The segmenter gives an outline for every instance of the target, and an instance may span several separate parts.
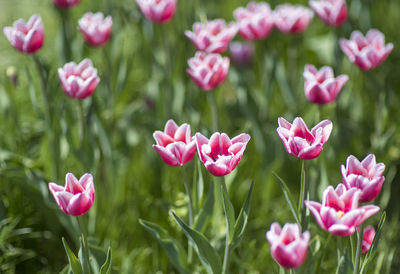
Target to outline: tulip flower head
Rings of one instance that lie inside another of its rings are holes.
[[[138,4],[141,11],[146,18],[151,21],[155,23],[165,23],[172,19],[176,11],[177,0],[136,0],[137,4]]]
[[[63,68],[58,68],[58,73],[62,86],[63,90],[65,94],[72,98],[80,99],[84,99],[91,96],[100,81],[99,77],[97,75],[97,70],[93,66],[91,60],[86,58],[79,64],[72,62],[65,64]]]
[[[64,213],[70,215],[75,216],[79,216],[84,214],[88,212],[92,206],[95,198],[95,191],[94,187],[93,178],[91,174],[87,173],[82,176],[79,180],[71,173],[66,173],[66,182],[65,187],[63,187],[54,183],[49,183],[48,187],[51,193],[55,199],[58,206]]]
[[[365,228],[363,232],[362,249],[361,253],[363,254],[367,254],[370,248],[372,243],[375,236],[375,229],[371,226],[369,226]]]
[[[31,17],[27,23],[23,19],[19,19],[13,23],[13,27],[4,27],[3,31],[9,41],[15,49],[23,53],[28,54],[32,54],[36,52],[41,49],[45,37],[44,32],[41,16],[34,13]]]
[[[285,148],[288,153],[293,156],[304,160],[308,160],[313,159],[319,156],[323,149],[323,146],[328,139],[331,133],[332,129],[332,122],[328,120],[323,120],[313,128],[310,131],[305,123],[302,118],[298,117],[294,118],[293,124],[291,124],[283,118],[281,116],[278,120],[278,125],[277,131],[278,135],[282,141]]]
[[[208,21],[204,23],[196,22],[193,26],[193,31],[185,31],[185,35],[192,41],[197,50],[202,51],[209,53],[221,53],[226,51],[229,44],[236,34],[238,30],[236,24],[232,23],[226,25],[225,21],[221,19],[215,19],[217,20]]]
[[[215,54],[211,53],[209,54],[202,52],[197,52],[194,57],[188,60],[189,69],[187,67],[187,72],[196,84],[202,89],[206,91],[209,91],[215,88],[219,85],[224,82],[228,74],[230,61],[228,57],[223,57],[219,54]]]
[[[381,191],[382,185],[385,180],[383,173],[385,169],[385,165],[382,163],[376,163],[375,155],[369,154],[360,162],[357,158],[352,155],[348,156],[346,163],[346,167],[343,165],[341,165],[341,171],[344,185],[348,188],[355,187],[361,191],[360,202],[369,202],[375,199]]]
[[[318,70],[312,65],[306,65],[305,70],[303,74],[305,80],[304,85],[305,94],[307,98],[310,102],[323,105],[324,104],[328,104],[332,102],[336,99],[340,92],[343,86],[345,85],[349,78],[347,75],[341,75],[335,78],[331,67],[325,66]]]
[[[305,201],[305,204],[314,216],[319,226],[330,233],[339,236],[348,236],[354,233],[357,227],[363,223],[367,219],[378,212],[380,208],[374,205],[367,205],[358,207],[358,204],[361,192],[356,188],[347,189],[343,184],[339,184],[335,189],[331,186],[324,190],[322,204],[314,201]]]
[[[273,13],[274,22],[278,30],[284,33],[301,33],[307,28],[313,17],[313,11],[306,7],[299,5],[282,4],[276,7]]]
[[[341,25],[347,20],[348,14],[347,6],[345,0],[321,0],[317,1],[311,0],[309,4],[321,20],[326,24],[330,26],[336,27]]]
[[[152,146],[159,154],[165,163],[171,166],[182,166],[188,162],[192,159],[195,153],[196,149],[195,140],[191,136],[190,125],[185,123],[179,126],[172,120],[168,120],[165,126],[164,132],[158,131],[154,132],[153,136],[157,144]]]
[[[223,176],[232,172],[240,161],[242,157],[250,138],[249,134],[241,134],[231,139],[226,135],[228,134],[216,132],[208,139],[200,133],[196,133],[195,137],[198,154],[201,161],[209,172],[215,176]]]
[[[302,265],[307,256],[307,252],[310,238],[310,233],[307,231],[301,233],[301,229],[299,225],[290,223],[285,224],[283,228],[275,221],[271,226],[270,230],[266,233],[266,237],[270,245],[271,249],[271,255],[278,264],[285,268],[297,268]]]
[[[237,25],[239,29],[239,33],[244,39],[249,40],[257,40],[265,38],[270,34],[273,28],[274,24],[271,10],[269,4],[262,2],[249,2],[247,8],[241,7],[237,8],[234,12],[234,16],[237,22]]]
[[[358,31],[353,31],[349,40],[344,39],[340,39],[340,45],[342,50],[348,57],[350,61],[358,66],[363,70],[369,70],[374,68],[378,66],[385,61],[393,49],[393,44],[389,43],[385,45],[385,37],[378,29],[372,29],[368,31],[365,37]]]
[[[87,12],[79,21],[79,29],[84,38],[87,43],[93,46],[99,46],[103,45],[108,42],[111,35],[112,27],[112,19],[110,15],[104,18],[104,14],[100,12],[95,13]]]
[[[57,7],[62,8],[70,8],[80,3],[82,1],[80,0],[53,0],[53,2]]]
[[[229,46],[229,48],[230,56],[234,64],[238,66],[246,66],[251,64],[253,60],[254,56],[254,50],[255,52],[254,44],[246,42],[231,42]]]

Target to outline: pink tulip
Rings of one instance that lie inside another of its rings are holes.
[[[233,171],[241,159],[247,144],[251,137],[247,134],[241,134],[235,137],[231,140],[227,134],[216,132],[208,139],[200,133],[196,133],[195,137],[198,154],[202,163],[203,163],[208,171],[215,176],[223,176],[228,174]]]
[[[222,57],[221,55],[212,53],[208,54],[203,52],[197,52],[193,58],[189,59],[188,63],[189,67],[187,70],[187,72],[196,84],[202,89],[206,91],[212,90],[222,83],[226,78],[228,74],[230,61],[228,57]]]
[[[62,8],[69,8],[74,6],[80,3],[82,1],[80,0],[53,0],[53,2],[57,7]]]
[[[393,49],[393,44],[391,43],[385,45],[385,37],[380,31],[375,29],[372,29],[368,31],[365,38],[360,31],[353,31],[349,40],[344,39],[340,39],[340,45],[343,52],[347,55],[351,62],[355,64],[364,70],[369,70],[374,68],[378,66],[385,61]]]
[[[346,167],[343,165],[341,165],[341,171],[344,185],[348,188],[355,187],[361,191],[359,202],[369,202],[373,200],[377,197],[380,192],[383,183],[385,179],[383,173],[385,169],[385,165],[382,163],[376,163],[376,160],[374,154],[370,154],[360,162],[357,158],[352,155],[348,156],[346,163]]]
[[[230,56],[233,62],[234,63],[239,66],[246,66],[252,63],[253,62],[254,54],[254,50],[255,52],[254,46],[252,43],[232,42],[231,42],[229,46],[229,48]]]
[[[282,4],[276,7],[273,13],[274,22],[279,31],[286,33],[298,33],[302,32],[307,28],[313,17],[313,11],[306,7],[299,5]]]
[[[305,80],[304,85],[305,94],[307,98],[310,102],[323,105],[335,101],[342,88],[348,80],[350,78],[346,75],[341,75],[335,78],[333,72],[332,68],[327,66],[322,67],[319,71],[312,65],[306,65],[305,70],[303,74]]]
[[[141,11],[146,18],[151,21],[155,23],[165,23],[172,19],[176,11],[177,0],[136,0],[137,4],[138,4]]]
[[[307,252],[310,238],[310,233],[307,231],[301,233],[301,229],[299,225],[290,223],[285,224],[283,228],[276,222],[273,222],[270,229],[266,234],[266,237],[271,247],[271,255],[278,264],[285,268],[297,268],[302,265],[307,256]]]
[[[203,24],[203,23],[196,22],[193,26],[193,31],[185,31],[185,35],[189,38],[197,49],[209,53],[220,53],[225,52],[230,42],[234,37],[238,31],[237,26],[233,23],[231,23],[227,26],[224,20],[220,19],[215,19],[217,20],[208,21]]]
[[[97,75],[97,70],[93,66],[91,60],[86,58],[79,64],[72,62],[65,64],[63,68],[58,68],[58,73],[62,86],[63,90],[65,94],[72,98],[80,99],[84,99],[91,96],[100,81],[99,77]]]
[[[325,24],[336,27],[341,25],[347,20],[348,14],[347,6],[345,0],[321,0],[317,1],[310,1],[309,3],[312,8],[318,16]]]
[[[335,235],[342,236],[347,236],[353,234],[358,226],[362,224],[367,219],[378,212],[380,208],[374,205],[367,205],[360,207],[358,207],[359,198],[361,193],[357,188],[352,188],[347,190],[343,184],[339,184],[335,189],[331,186],[329,186],[324,190],[322,204],[312,201],[305,201],[305,204],[314,216],[320,227],[329,232]]]
[[[87,43],[93,46],[99,46],[103,45],[108,42],[111,35],[112,27],[112,19],[110,15],[104,18],[104,14],[100,12],[95,13],[87,12],[79,21],[79,29],[84,38]]]
[[[304,160],[308,160],[316,158],[322,152],[324,143],[328,140],[332,130],[332,122],[328,120],[323,120],[318,124],[310,131],[301,117],[297,117],[294,119],[293,124],[291,124],[283,118],[281,116],[278,120],[278,126],[277,131],[278,135],[282,141],[285,148],[288,153],[293,156]]]
[[[71,173],[66,173],[66,182],[65,187],[63,187],[54,183],[49,183],[48,187],[51,193],[55,199],[59,208],[65,213],[69,215],[75,216],[79,216],[84,214],[88,212],[92,206],[95,198],[95,192],[92,174],[88,173],[84,174],[78,181],[76,177]]]
[[[172,120],[168,120],[165,126],[164,132],[158,131],[154,132],[153,136],[157,144],[152,146],[159,154],[164,161],[166,163],[171,166],[182,166],[188,162],[192,159],[195,153],[196,149],[195,140],[191,136],[190,125],[185,123],[178,127],[176,123]]]
[[[249,2],[246,8],[241,7],[237,8],[234,12],[234,16],[237,22],[237,25],[239,29],[239,33],[244,39],[249,40],[253,40],[266,38],[271,32],[273,28],[274,24],[272,13],[270,6],[266,3],[262,2],[258,3],[254,2]]]
[[[7,38],[10,42],[14,48],[23,53],[28,54],[32,54],[38,51],[42,47],[45,36],[42,22],[41,15],[33,14],[27,23],[23,19],[19,19],[13,23],[13,27],[4,27],[3,31]]]
[[[365,228],[363,233],[362,248],[362,254],[367,254],[370,248],[372,243],[375,236],[375,231],[373,227],[371,226],[369,226]]]

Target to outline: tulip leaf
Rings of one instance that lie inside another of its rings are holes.
[[[253,189],[254,185],[254,180],[251,184],[247,197],[240,211],[234,227],[234,230],[231,244],[234,248],[238,246],[242,240],[247,223],[250,211],[250,206]]]
[[[68,258],[69,264],[74,274],[81,274],[82,272],[82,266],[80,262],[73,252],[72,252],[64,238],[62,238],[62,241]]]
[[[83,272],[84,274],[89,273],[89,267],[90,269],[89,263],[86,259],[84,252],[85,252],[84,246],[84,242],[82,237],[80,237],[79,240],[80,244],[80,248],[78,254],[79,261],[80,261],[83,268]],[[89,253],[88,256],[89,258]]]
[[[147,231],[153,235],[162,247],[171,262],[177,269],[181,273],[189,273],[187,269],[186,270],[186,265],[185,261],[186,255],[184,250],[177,240],[171,237],[166,230],[162,228],[158,225],[144,220],[139,219],[139,222]]]
[[[211,217],[213,212],[215,200],[214,193],[214,187],[210,187],[208,193],[207,198],[202,208],[199,213],[196,217],[194,224],[194,228],[198,231],[202,231],[205,226],[207,222]]]
[[[208,273],[212,273],[217,274],[221,273],[221,261],[219,256],[217,252],[204,235],[201,233],[192,229],[182,221],[182,219],[177,216],[172,210],[170,213],[173,217],[177,223],[183,230],[187,238],[191,241],[198,256],[200,260],[206,269]]]
[[[337,269],[336,270],[336,274],[346,274],[351,273],[351,271],[353,268],[352,262],[350,257],[348,253],[349,253],[347,248],[346,248],[338,263]]]
[[[100,274],[111,274],[112,258],[112,252],[111,247],[109,247],[107,253],[107,257],[105,263],[101,266],[100,270]]]
[[[224,177],[223,179],[222,177],[221,184],[222,194],[224,213],[225,215],[226,225],[228,229],[229,237],[229,242],[231,242],[233,234],[235,223],[235,215],[234,208],[229,198],[226,186]]]
[[[295,204],[290,191],[283,179],[280,177],[274,172],[272,172],[274,176],[278,179],[278,182],[281,188],[285,198],[288,204],[293,216],[294,217],[296,222],[300,225],[299,217],[298,216],[294,204],[295,206]]]

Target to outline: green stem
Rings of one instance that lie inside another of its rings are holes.
[[[309,187],[307,177],[307,173],[306,160],[302,160],[301,182],[301,190],[300,194],[301,196],[299,199],[299,208],[301,211],[301,226],[303,231],[307,229],[307,225],[306,214],[307,209],[303,202],[308,198]]]
[[[106,66],[106,75],[104,75],[105,77],[108,94],[108,105],[110,112],[110,114],[113,114],[112,110],[113,112],[115,102],[113,89],[112,84],[112,66],[111,61],[109,56],[109,52],[107,50],[108,47],[103,47],[102,51]]]
[[[191,229],[193,226],[193,211],[192,194],[190,185],[187,179],[186,171],[184,166],[183,165],[181,170],[182,170],[184,181],[185,190],[188,197],[188,209],[189,225]],[[192,247],[190,240],[188,240],[188,263],[191,264],[192,262],[192,256],[193,252]]]
[[[62,44],[62,50],[64,61],[63,59],[64,63],[65,63],[71,60],[71,48],[70,46],[71,42],[69,22],[69,10],[67,9],[58,9],[60,15],[61,21]]]
[[[86,272],[85,270],[84,273],[88,273],[90,274],[89,258],[89,254],[88,247],[86,230],[83,221],[83,216],[78,216],[77,218],[78,222],[81,232],[81,234],[83,241],[84,254],[86,263],[84,266],[84,271],[86,268]]]
[[[216,102],[215,94],[216,90],[207,92],[207,95],[211,110],[212,118],[212,127],[214,132],[217,132],[218,130],[218,110]]]
[[[85,113],[83,104],[83,100],[76,103],[78,103],[78,108],[80,127],[80,135],[81,145],[80,150],[86,151],[85,152],[83,156],[82,155],[84,165],[86,170],[90,168],[90,166],[88,162],[88,158],[87,154],[91,152],[86,149],[88,148],[87,141],[87,133],[86,124]]]
[[[230,262],[231,248],[231,246],[229,242],[229,237],[230,237],[229,233],[229,229],[228,218],[226,218],[226,232],[225,251],[224,256],[222,273],[225,274],[229,273],[228,271]],[[225,181],[225,177],[222,177],[222,187],[226,197],[228,197],[228,193]],[[224,213],[227,214],[227,212]]]
[[[337,237],[337,250],[338,264],[339,262],[341,257],[342,245],[342,241],[341,237]]]
[[[359,270],[361,258],[362,243],[363,235],[363,227],[362,223],[359,227],[359,229],[357,235],[357,246],[355,258],[354,262],[355,262],[354,266],[354,270],[353,274],[358,274],[360,273]]]

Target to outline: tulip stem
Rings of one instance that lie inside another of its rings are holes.
[[[67,9],[58,9],[61,19],[62,27],[61,31],[62,35],[62,47],[64,60],[64,64],[65,63],[71,60],[71,50],[70,46],[71,42],[70,36],[69,17],[69,10]]]
[[[361,258],[361,254],[363,235],[363,226],[362,223],[359,227],[357,235],[357,246],[356,253],[355,257],[354,270],[353,274],[358,274],[360,273],[359,270]]]
[[[215,91],[209,91],[208,93],[207,91],[208,100],[211,108],[212,120],[212,127],[214,132],[217,132],[218,130],[218,110],[216,102],[215,93]]]
[[[84,273],[88,273],[90,274],[89,258],[89,254],[88,247],[86,230],[84,225],[83,216],[78,216],[77,218],[79,226],[81,231],[81,235],[83,240],[83,249],[85,260],[86,261],[84,267]]]
[[[224,217],[226,217],[226,235],[225,250],[223,264],[222,273],[225,274],[229,273],[228,269],[229,269],[230,258],[231,252],[231,246],[229,242],[229,236],[230,238],[229,231],[228,217],[226,216]],[[226,197],[228,197],[228,193],[225,181],[225,177],[222,177],[222,180],[221,180],[223,192],[225,193]],[[229,214],[228,213],[226,209],[225,211],[225,215]]]
[[[191,229],[193,226],[193,205],[192,201],[191,188],[189,183],[187,179],[186,171],[184,166],[181,167],[183,168],[181,168],[184,180],[184,184],[186,193],[188,197],[188,209],[189,225]],[[192,256],[193,252],[192,247],[190,240],[188,240],[188,263],[191,264],[192,262]]]
[[[301,196],[299,199],[299,205],[298,207],[300,211],[301,209],[301,226],[303,231],[307,229],[307,225],[306,214],[307,209],[305,205],[304,206],[304,201],[307,199],[309,190],[308,187],[307,173],[306,160],[302,160],[301,182]]]
[[[337,237],[337,250],[338,264],[339,262],[341,257],[342,245],[342,241],[341,237]]]

